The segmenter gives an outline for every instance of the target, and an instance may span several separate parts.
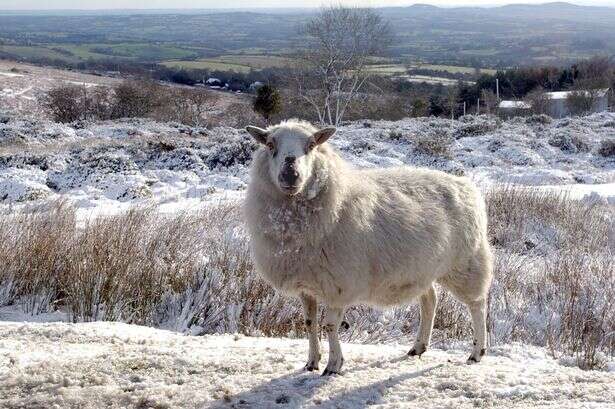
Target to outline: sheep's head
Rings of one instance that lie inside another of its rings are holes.
[[[318,145],[323,144],[335,133],[335,128],[325,128],[321,130],[312,130],[306,126],[287,126],[283,124],[266,130],[249,125],[246,129],[258,142],[266,147],[268,156],[269,172],[272,181],[283,194],[290,196],[296,195],[304,189],[308,181],[313,177],[314,161]]]

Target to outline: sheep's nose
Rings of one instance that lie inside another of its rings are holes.
[[[280,180],[284,185],[289,186],[295,186],[297,181],[299,177],[299,174],[296,168],[295,157],[290,156],[285,158],[280,175]]]

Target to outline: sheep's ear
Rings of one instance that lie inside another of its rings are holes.
[[[267,140],[268,132],[265,130],[261,128],[253,126],[246,126],[246,131],[258,142],[262,144],[266,144]]]
[[[336,132],[336,128],[332,127],[328,127],[315,132],[313,135],[316,144],[321,144],[325,142]]]

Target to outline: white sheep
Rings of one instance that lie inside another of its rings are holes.
[[[467,363],[480,362],[487,344],[486,317],[486,300],[492,277],[492,256],[487,237],[487,219],[484,201],[479,192],[468,179],[437,171],[407,167],[361,170],[351,169],[326,141],[335,133],[334,127],[318,130],[306,122],[289,121],[265,129],[250,126],[246,129],[263,147],[254,154],[244,211],[251,240],[251,248],[257,271],[278,290],[298,297],[302,300],[309,339],[308,371],[318,369],[320,354],[318,338],[317,300],[328,306],[323,324],[329,341],[329,361],[323,375],[338,373],[344,361],[337,333],[346,308],[360,303],[383,306],[407,303],[418,297],[420,301],[420,325],[415,343],[408,354],[421,356],[429,345],[437,301],[435,282],[445,287],[470,309],[474,332],[474,347]]]

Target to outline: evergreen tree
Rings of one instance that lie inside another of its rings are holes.
[[[272,86],[268,85],[263,85],[258,89],[256,98],[253,105],[254,111],[260,114],[269,123],[271,116],[279,113],[282,107],[281,96],[278,90]]]

